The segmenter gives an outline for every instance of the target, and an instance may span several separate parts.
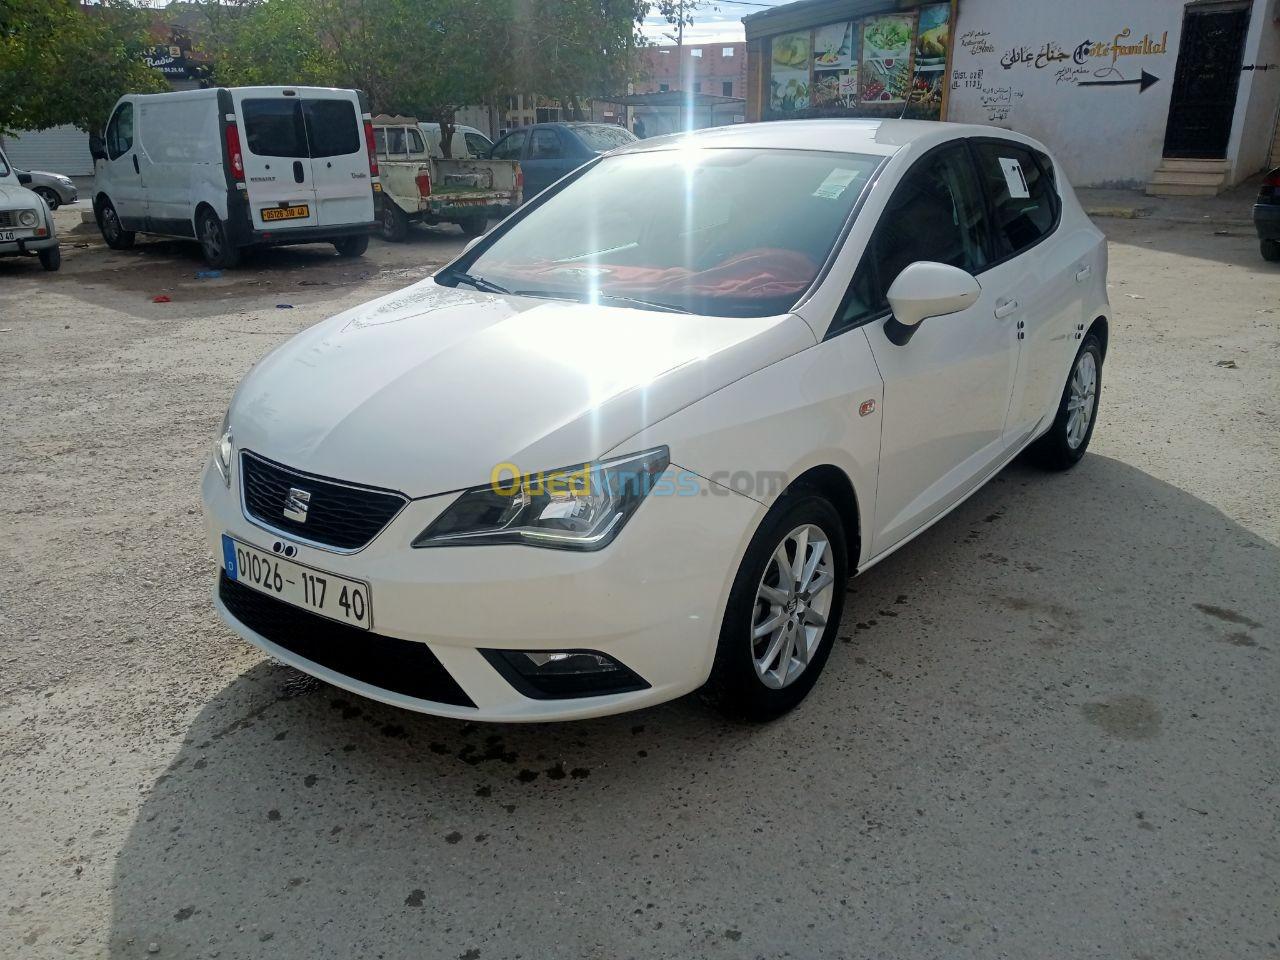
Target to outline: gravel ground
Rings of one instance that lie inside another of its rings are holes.
[[[841,635],[821,682],[801,710],[765,728],[730,725],[689,699],[636,714],[568,725],[498,728],[434,719],[363,701],[270,662],[220,626],[208,603],[215,566],[200,537],[198,476],[235,383],[275,343],[329,314],[422,277],[463,245],[456,229],[441,228],[348,262],[319,247],[265,253],[220,280],[201,280],[193,246],[151,241],[117,254],[87,235],[67,234],[63,271],[46,276],[34,262],[0,261],[0,504],[9,574],[0,580],[0,894],[0,955],[15,957],[809,957],[1280,957],[1280,753],[1275,705],[1280,675],[1280,268],[1262,262],[1247,226],[1108,219],[1115,325],[1093,450],[1074,472],[1047,477],[1017,462],[916,542],[853,583]]]

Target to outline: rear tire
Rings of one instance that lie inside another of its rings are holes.
[[[212,210],[206,209],[200,215],[198,221],[198,235],[206,263],[211,267],[217,269],[232,269],[240,264],[242,249],[231,243],[223,223]]]
[[[383,205],[381,227],[381,235],[384,240],[397,243],[405,240],[409,227],[408,217],[395,203],[388,198],[384,198]]]
[[[469,238],[475,238],[481,236],[485,233],[488,223],[487,219],[483,217],[474,217],[460,221],[458,224],[465,236]]]
[[[1280,241],[1272,239],[1261,240],[1261,254],[1264,260],[1271,262],[1275,262],[1280,261]]]
[[[1096,421],[1101,382],[1102,362],[1101,342],[1095,334],[1089,333],[1085,338],[1072,365],[1068,380],[1064,387],[1055,419],[1048,432],[1032,444],[1028,452],[1032,461],[1046,470],[1062,471],[1074,466],[1083,456],[1089,444]]]
[[[38,256],[41,264],[44,270],[50,272],[55,272],[60,268],[61,262],[60,248],[56,246],[38,251]]]
[[[368,235],[358,235],[340,238],[332,242],[340,257],[353,258],[363,256],[367,249],[369,241]]]
[[[809,692],[824,667],[839,626],[847,583],[847,547],[841,518],[830,502],[816,493],[804,490],[786,495],[769,511],[746,551],[729,596],[710,678],[702,691],[703,698],[731,717],[761,722],[776,718],[796,706]],[[803,549],[798,578],[796,561]]]
[[[134,231],[125,230],[113,205],[109,199],[104,198],[99,205],[97,218],[101,233],[108,247],[114,250],[124,250],[132,248],[136,239],[136,235]]]
[[[56,210],[61,204],[61,200],[57,192],[47,187],[36,187],[33,191],[44,199],[50,210]]]

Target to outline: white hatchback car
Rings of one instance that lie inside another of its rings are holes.
[[[209,539],[221,563],[215,605],[231,628],[275,657],[345,689],[403,707],[451,717],[512,721],[581,718],[638,708],[701,689],[729,712],[763,720],[791,708],[811,689],[833,645],[850,575],[872,566],[945,515],[1024,449],[1052,469],[1072,466],[1090,443],[1108,334],[1105,241],[1040,143],[999,129],[927,122],[822,120],[728,127],[637,142],[575,171],[497,227],[433,277],[318,324],[276,349],[240,384],[202,485]]]

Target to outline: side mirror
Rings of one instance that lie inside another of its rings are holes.
[[[890,287],[886,296],[894,315],[886,322],[885,331],[891,342],[901,346],[906,344],[925,319],[959,312],[974,304],[982,292],[977,280],[964,270],[943,263],[920,261],[911,264],[901,271]]]
[[[107,155],[103,138],[97,134],[91,134],[89,144],[91,156],[94,160],[103,160],[107,159]]]
[[[26,172],[17,172],[17,177],[19,184],[25,186],[30,184],[33,179],[31,174]]]

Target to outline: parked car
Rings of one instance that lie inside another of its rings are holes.
[[[1260,239],[1261,255],[1265,260],[1273,262],[1280,261],[1280,166],[1269,172],[1264,179],[1253,212],[1253,219]]]
[[[70,204],[78,201],[78,190],[73,181],[65,176],[44,171],[30,171],[14,169],[19,182],[43,198],[51,210],[55,210],[63,204]]]
[[[132,247],[137,232],[198,239],[210,267],[236,267],[246,246],[331,242],[345,258],[363,255],[378,218],[378,173],[370,120],[360,91],[325,88],[265,86],[203,89],[148,95],[126,95],[117,102],[103,137],[91,144],[97,163],[92,205],[103,237],[113,250]]]
[[[0,257],[27,255],[37,255],[45,271],[58,271],[61,261],[59,244],[52,215],[48,206],[40,196],[23,186],[3,151],[0,149]]]
[[[451,141],[451,148],[452,159],[480,159],[487,158],[494,142],[481,131],[471,126],[458,124],[454,126],[455,131]],[[440,146],[441,135],[439,122],[419,122],[418,126],[426,138],[433,156],[439,157],[443,156]]]
[[[233,630],[277,658],[357,694],[433,714],[497,721],[571,719],[645,707],[698,689],[729,712],[763,720],[795,706],[816,682],[840,625],[848,576],[869,569],[946,515],[1024,450],[1052,470],[1077,464],[1092,439],[1109,328],[1106,243],[1041,143],[1002,129],[921,121],[825,120],[732,126],[634,143],[585,166],[517,211],[431,278],[320,323],[273,351],[239,385],[202,483],[208,542],[220,561],[216,609]]]
[[[456,223],[468,237],[480,236],[485,230],[489,219],[501,218],[519,205],[521,188],[519,166],[516,162],[484,159],[437,159],[415,118],[381,115],[373,120],[375,147],[383,190],[381,227],[383,238],[394,243],[405,240],[410,221],[430,224]]]
[[[637,140],[634,134],[622,127],[610,124],[578,122],[558,123],[537,124],[511,131],[498,141],[489,152],[490,158],[516,161],[520,163],[524,176],[524,198],[530,199],[576,168],[607,151],[627,145]]]

